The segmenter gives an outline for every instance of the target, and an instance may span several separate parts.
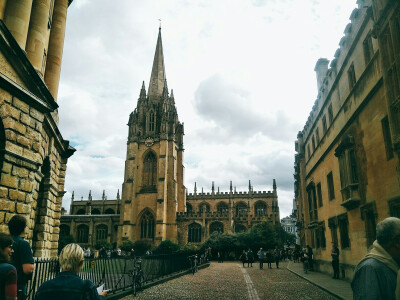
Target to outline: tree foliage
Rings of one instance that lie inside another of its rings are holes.
[[[124,240],[119,246],[120,249],[125,252],[129,252],[134,246],[134,243],[132,241],[128,240]]]
[[[112,245],[108,242],[105,240],[101,240],[96,243],[95,248],[96,250],[100,250],[101,248],[105,248],[106,250],[110,250],[112,249]]]
[[[139,240],[134,243],[133,248],[135,250],[135,254],[139,256],[141,256],[145,254],[147,250],[151,249],[152,247],[151,243],[149,241],[143,240]]]
[[[75,240],[73,236],[71,235],[61,235],[59,236],[58,247],[58,253],[60,253],[63,248],[67,245],[71,243],[75,243]]]
[[[167,240],[162,241],[158,247],[152,252],[155,254],[170,254],[179,251],[180,249],[179,245],[174,243],[171,241],[167,239]]]

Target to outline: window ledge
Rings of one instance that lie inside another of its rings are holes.
[[[359,206],[359,205],[361,201],[359,198],[351,198],[347,199],[342,204],[341,202],[341,206],[345,207],[347,210],[351,210]]]

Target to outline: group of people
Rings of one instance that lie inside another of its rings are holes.
[[[274,250],[270,249],[266,251],[265,251],[261,247],[257,253],[257,256],[259,260],[259,263],[260,269],[264,269],[263,268],[265,261],[268,265],[268,268],[272,268],[272,263],[275,262],[276,266],[276,268],[279,268],[279,261],[282,259],[281,252],[277,247]],[[244,268],[246,263],[247,263],[247,267],[253,267],[253,263],[255,259],[254,253],[253,253],[252,249],[249,248],[246,252],[244,249],[239,258],[243,265]]]
[[[18,215],[14,215],[10,220],[8,224],[10,235],[4,233],[0,233],[0,299],[15,300],[25,300],[27,297],[27,283],[32,277],[34,269],[34,261],[31,247],[28,242],[24,239],[27,222],[24,216]],[[45,282],[39,287],[35,297],[36,300],[51,300],[56,299],[61,300],[86,299],[91,300],[100,299],[104,299],[108,292],[104,291],[98,293],[95,285],[89,280],[83,280],[77,275],[84,264],[84,251],[78,244],[69,244],[64,247],[59,256],[61,271],[54,279]]]

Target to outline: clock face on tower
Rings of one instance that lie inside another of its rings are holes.
[[[153,138],[149,137],[147,137],[144,142],[147,147],[151,147],[154,143],[154,142]]]

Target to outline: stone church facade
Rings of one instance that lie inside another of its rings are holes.
[[[28,221],[26,237],[31,244],[35,257],[52,257],[57,255],[62,198],[64,194],[64,184],[68,159],[75,151],[62,136],[58,128],[58,111],[57,98],[62,58],[67,11],[72,0],[47,0],[43,1],[21,0],[0,0],[0,178],[0,232],[8,233],[7,223],[14,214],[24,215]]]
[[[350,15],[351,22],[347,25],[334,58],[330,63],[327,59],[319,59],[315,68],[317,75],[318,97],[303,130],[298,133],[296,144],[295,169],[295,195],[297,210],[297,228],[302,246],[308,244],[314,248],[315,267],[322,271],[332,274],[331,259],[331,242],[337,243],[340,250],[340,267],[341,277],[351,279],[356,265],[364,256],[375,239],[375,229],[378,222],[390,216],[400,217],[399,157],[400,143],[399,109],[400,105],[400,2],[384,0],[358,0],[358,6]]]
[[[118,193],[116,200],[106,200],[104,194],[102,200],[92,200],[90,195],[86,201],[72,201],[69,215],[63,215],[61,219],[62,227],[62,234],[72,234],[78,242],[85,246],[92,246],[101,238],[115,245],[125,240],[147,240],[156,246],[162,241],[167,239],[181,245],[204,242],[213,231],[226,232],[248,231],[254,224],[263,220],[279,223],[279,210],[276,184],[274,179],[272,192],[254,192],[249,182],[249,192],[236,192],[230,186],[230,192],[215,192],[213,185],[211,193],[197,193],[196,188],[193,194],[188,194],[184,185],[184,149],[183,145],[184,125],[179,121],[173,91],[168,89],[166,77],[160,27],[148,91],[143,82],[136,108],[130,115],[124,178],[121,200]],[[114,214],[107,213],[107,208],[112,209]],[[106,237],[102,234],[107,227]]]

